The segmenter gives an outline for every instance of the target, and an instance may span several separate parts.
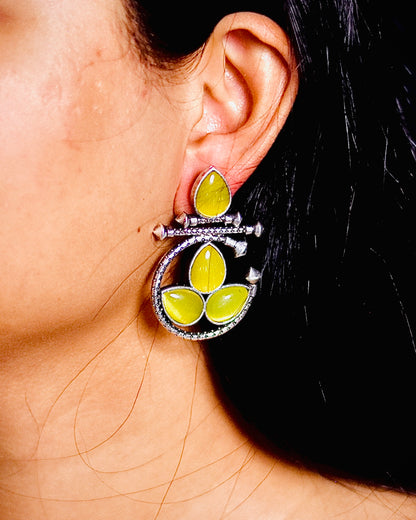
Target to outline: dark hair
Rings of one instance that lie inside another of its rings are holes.
[[[247,9],[271,16],[289,34],[299,63],[300,87],[295,107],[271,151],[247,184],[237,193],[234,202],[248,222],[259,218],[266,230],[260,244],[250,243],[249,265],[264,266],[261,290],[246,319],[228,335],[206,346],[220,390],[251,433],[281,455],[333,476],[339,476],[416,493],[416,422],[413,415],[416,404],[416,195],[413,97],[415,93],[413,43],[410,39],[411,13],[397,2],[387,3],[368,0],[294,0],[203,3],[142,1],[128,0],[143,38],[141,51],[160,65],[172,64],[199,49],[223,15]]]

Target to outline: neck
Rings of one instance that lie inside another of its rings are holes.
[[[337,484],[312,473],[291,467],[269,456],[251,442],[230,419],[213,386],[200,345],[182,341],[157,327],[151,331],[139,320],[127,322],[117,334],[111,327],[84,327],[71,334],[62,332],[31,344],[10,345],[2,360],[0,407],[0,516],[3,520],[77,518],[166,520],[202,518],[206,520],[222,519],[243,520],[255,517],[290,520],[331,518],[334,514],[341,520],[367,518],[377,520],[406,518],[401,514],[415,514],[416,505],[402,495]]]

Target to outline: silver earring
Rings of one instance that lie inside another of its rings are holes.
[[[227,213],[231,204],[231,192],[225,179],[217,169],[211,167],[197,178],[191,195],[195,211],[194,215],[182,214],[175,219],[177,226],[171,228],[158,223],[152,234],[159,240],[178,237],[184,239],[167,252],[161,260],[154,274],[152,286],[152,302],[157,317],[163,326],[172,333],[186,339],[199,341],[213,338],[226,333],[241,321],[246,314],[257,291],[257,284],[261,276],[259,271],[251,267],[246,277],[247,283],[236,283],[226,284],[227,271],[225,259],[216,243],[233,248],[235,257],[245,256],[247,249],[247,241],[233,238],[243,235],[252,235],[259,237],[264,229],[259,222],[253,226],[241,225],[241,215]],[[163,277],[174,259],[190,247],[199,245],[187,270],[189,285],[171,285],[162,287]],[[191,330],[198,323],[198,330]]]

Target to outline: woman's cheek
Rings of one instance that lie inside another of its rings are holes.
[[[84,294],[89,275],[119,238],[115,227],[118,217],[114,214],[114,223],[104,222],[104,217],[110,210],[111,198],[118,194],[107,184],[106,173],[111,134],[119,132],[120,126],[114,125],[116,112],[112,106],[107,110],[103,99],[109,91],[92,78],[81,80],[75,76],[70,83],[50,74],[43,82],[23,82],[21,77],[10,74],[8,80],[0,81],[0,217],[3,224],[0,228],[1,293],[0,298],[1,322],[3,331],[14,324],[21,326],[19,319],[24,316],[27,327],[32,316],[39,327],[43,319],[55,322],[83,312],[78,305],[82,300],[93,309],[96,304],[91,290],[89,301]],[[106,296],[111,292],[104,288]],[[99,90],[103,95],[94,95]]]

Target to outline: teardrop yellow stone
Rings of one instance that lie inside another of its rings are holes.
[[[243,308],[249,296],[249,290],[246,286],[240,285],[229,285],[224,287],[223,287],[209,296],[206,303],[206,316],[214,324],[225,324],[236,318]]]
[[[202,316],[204,309],[204,302],[202,297],[195,291],[190,288],[178,287],[180,288],[175,288],[165,289],[162,293],[162,301],[163,307],[166,313],[171,320],[178,325],[188,326],[197,322]]]
[[[226,273],[226,268],[224,260],[221,253],[215,246],[209,244],[199,249],[194,258],[191,264],[189,277],[191,285],[198,291],[205,294],[214,291],[222,285],[225,279]]]
[[[213,169],[207,172],[200,182],[196,189],[194,200],[195,209],[198,214],[206,218],[211,218],[223,215],[228,210],[231,203],[231,194],[228,186],[224,178],[220,173]]]

